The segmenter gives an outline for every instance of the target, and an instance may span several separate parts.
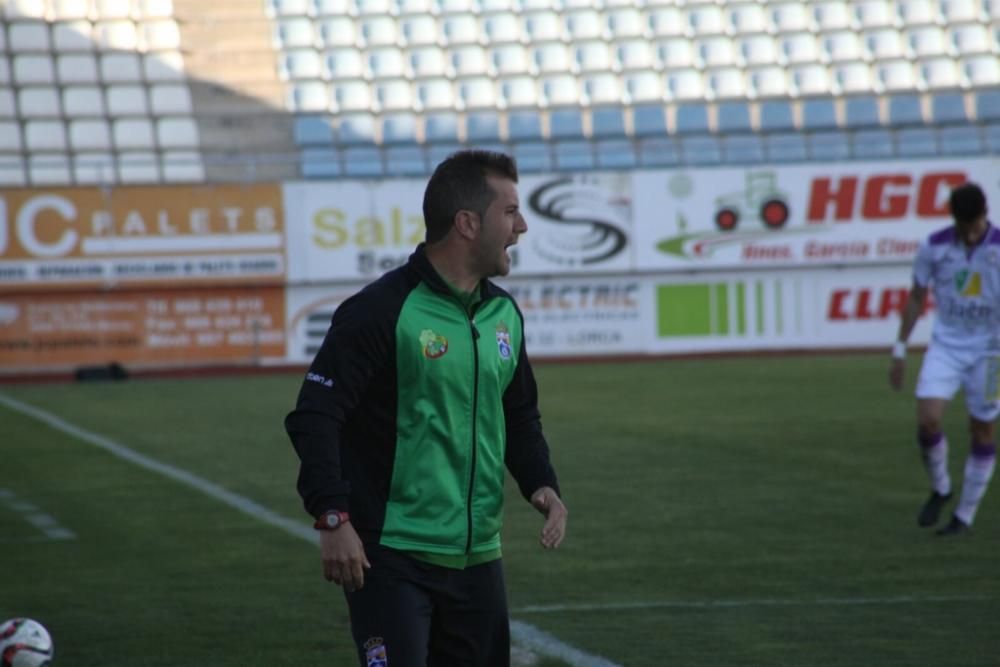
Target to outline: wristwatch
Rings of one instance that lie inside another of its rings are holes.
[[[314,524],[314,528],[318,530],[324,530],[333,531],[349,521],[349,516],[348,512],[336,510],[330,510],[319,517]]]

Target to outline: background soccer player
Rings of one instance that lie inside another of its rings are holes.
[[[949,197],[953,225],[932,234],[920,245],[914,265],[912,290],[902,316],[889,374],[891,387],[898,390],[902,386],[906,342],[923,308],[928,288],[932,288],[937,312],[932,334],[916,386],[919,443],[933,491],[918,515],[919,526],[933,526],[952,497],[952,486],[948,468],[948,442],[941,425],[946,405],[962,388],[969,417],[971,449],[965,465],[962,492],[950,523],[936,532],[941,536],[965,532],[972,524],[993,473],[995,462],[994,424],[1000,411],[1000,231],[988,222],[986,200],[981,188],[969,182],[954,189]]]

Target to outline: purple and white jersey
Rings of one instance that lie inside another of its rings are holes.
[[[913,275],[916,284],[932,288],[936,312],[932,333],[932,342],[959,349],[975,349],[1000,351],[1000,230],[990,224],[981,242],[971,249],[957,235],[953,225],[933,233],[921,244],[915,260]]]

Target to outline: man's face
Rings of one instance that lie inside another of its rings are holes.
[[[516,183],[500,176],[487,175],[487,181],[496,196],[482,216],[476,252],[478,267],[483,276],[504,276],[509,273],[511,266],[511,259],[507,251],[509,247],[517,243],[519,235],[527,231],[527,226],[519,208],[519,200]]]

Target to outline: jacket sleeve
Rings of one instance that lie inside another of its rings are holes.
[[[550,460],[549,448],[543,433],[538,403],[537,386],[523,341],[518,356],[517,367],[514,376],[503,397],[506,426],[506,445],[505,464],[517,483],[524,498],[530,500],[531,495],[541,487],[548,486],[560,493],[556,474]]]
[[[335,313],[325,338],[303,381],[295,409],[285,418],[285,427],[300,461],[297,488],[307,512],[316,517],[332,509],[348,511],[349,481],[342,477],[341,454],[343,425],[355,409],[375,375],[386,363],[389,344],[387,339],[389,327],[375,316],[379,309],[373,308],[363,292],[342,303]]]

